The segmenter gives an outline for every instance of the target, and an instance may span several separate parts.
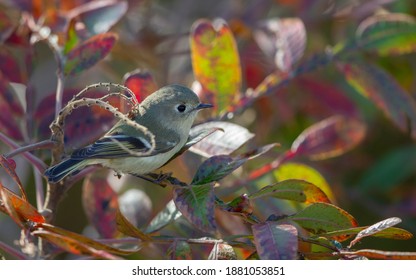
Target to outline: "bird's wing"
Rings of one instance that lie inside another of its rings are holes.
[[[143,153],[148,152],[151,148],[151,144],[145,139],[141,137],[136,137],[119,134],[115,134],[113,135],[107,135],[99,139],[93,144],[81,149],[74,151],[71,156],[72,159],[85,159],[100,158],[105,159],[137,156],[137,153]],[[177,141],[166,141],[164,142],[156,142],[156,146],[152,153],[142,156],[151,156],[156,154],[168,152],[175,147],[178,143]]]

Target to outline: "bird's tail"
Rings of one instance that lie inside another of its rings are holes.
[[[64,178],[69,175],[72,175],[77,173],[85,166],[85,162],[81,159],[73,159],[69,158],[47,169],[44,174],[48,179],[48,181],[52,183],[56,183],[60,181]]]

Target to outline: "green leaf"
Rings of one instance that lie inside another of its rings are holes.
[[[330,201],[323,191],[319,188],[313,184],[303,180],[294,179],[290,179],[271,185],[267,186],[254,193],[250,194],[249,197],[251,199],[255,199],[261,197],[268,196],[272,196],[277,198],[290,200],[307,203],[323,202],[330,203]]]
[[[416,146],[400,147],[390,152],[378,159],[372,167],[364,173],[357,184],[362,192],[368,191],[387,192],[415,174],[416,168]]]
[[[279,224],[276,222],[264,222],[266,223],[257,224],[252,226],[254,241],[258,254],[262,260],[290,260],[297,259],[298,243],[298,233],[296,227],[288,224]]]
[[[197,228],[202,231],[211,233],[215,232],[217,228],[214,215],[215,198],[213,185],[209,184],[209,185],[192,186],[184,187],[178,187],[174,189],[174,201],[176,206],[185,218],[192,224]]]
[[[410,126],[410,133],[413,138],[416,139],[416,101],[407,93],[401,87],[387,72],[367,62],[365,63],[349,63],[339,64],[341,71],[345,74],[347,82],[358,92],[372,101],[378,108],[382,110],[387,117],[400,129],[405,132],[409,132],[409,124]]]
[[[188,242],[179,240],[175,240],[169,248],[167,253],[170,257],[170,259],[175,260],[191,260],[192,258],[192,253],[191,248]]]
[[[173,200],[172,200],[167,203],[167,204],[164,209],[160,212],[154,217],[145,231],[146,233],[150,233],[155,232],[181,217],[182,215],[181,213],[176,206]]]
[[[345,117],[341,115],[336,115],[321,121],[307,128],[296,138],[291,147],[291,152],[297,156],[304,156],[312,160],[319,160],[334,157],[343,154],[357,146],[363,139],[365,135],[366,129],[365,125],[357,119]]]
[[[358,27],[356,33],[356,38],[358,46],[366,50],[373,51],[383,56],[392,55],[399,55],[414,52],[416,49],[416,19],[410,15],[395,13],[386,13],[384,14],[378,14],[365,19]]]
[[[196,126],[191,129],[191,135],[194,134],[200,133],[201,131],[210,130],[214,128],[222,130],[222,132],[213,133],[207,137],[202,141],[194,145],[189,150],[205,157],[209,157],[217,155],[227,155],[233,152],[239,148],[245,143],[254,137],[254,134],[250,133],[247,129],[239,125],[228,122],[216,121],[211,121]]]
[[[82,194],[82,199],[84,210],[89,221],[103,238],[112,238],[116,237],[118,233],[115,220],[116,220],[116,214],[119,206],[118,203],[118,197],[112,188],[108,183],[107,178],[107,172],[103,173],[95,173],[87,178],[83,183]]]
[[[240,92],[242,81],[242,76],[239,56],[237,46],[233,35],[230,29],[224,20],[217,19],[212,22],[207,20],[198,20],[192,25],[190,39],[192,65],[195,77],[202,87],[202,94],[201,98],[214,105],[217,112],[212,111],[218,115],[218,113],[224,113],[231,106],[239,102]]]
[[[114,45],[118,37],[115,33],[108,32],[103,34],[96,35],[87,40],[76,47],[71,49],[67,54],[65,58],[64,73],[66,75],[74,75],[79,73],[93,66],[98,62],[104,58],[110,52]]]
[[[315,169],[307,165],[302,164],[298,163],[287,163],[280,165],[278,169],[273,172],[273,174],[278,181],[283,181],[293,179],[297,179],[306,181],[316,186],[326,194],[330,201],[335,202],[335,197],[332,192],[331,188],[325,178]]]
[[[288,219],[295,222],[307,230],[315,234],[325,233],[326,232],[356,227],[358,224],[354,218],[354,217],[344,210],[338,207],[331,204],[325,203],[315,203],[306,207],[306,208],[291,216]],[[336,239],[339,241],[341,239]]]

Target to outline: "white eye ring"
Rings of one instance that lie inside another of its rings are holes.
[[[177,108],[178,112],[179,112],[183,113],[186,109],[186,105],[182,104],[178,105]]]

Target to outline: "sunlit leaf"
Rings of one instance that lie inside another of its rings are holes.
[[[305,156],[311,159],[316,160],[324,159],[340,155],[352,149],[362,141],[365,135],[366,128],[364,124],[358,120],[345,117],[340,115],[336,115],[321,121],[305,129],[296,139],[293,143],[291,149],[292,153],[298,156]]]
[[[235,252],[232,246],[222,243],[215,243],[208,257],[208,260],[237,260],[237,257]]]
[[[401,218],[394,217],[379,222],[360,231],[354,239],[350,243],[349,247],[353,246],[363,238],[368,236],[372,236],[377,233],[393,226],[401,222]]]
[[[325,193],[329,200],[333,202],[335,201],[335,197],[328,183],[324,177],[315,169],[309,166],[303,164],[295,163],[286,163],[279,166],[279,168],[275,171],[273,173],[275,177],[278,181],[283,181],[287,180],[296,179],[303,180],[313,184]]]
[[[367,62],[365,63],[349,63],[339,64],[342,71],[345,75],[348,82],[355,90],[372,101],[378,108],[382,110],[387,117],[398,127],[404,132],[408,132],[410,124],[410,133],[415,140],[416,138],[416,101],[407,93],[400,86],[388,73],[372,64]]]
[[[372,237],[385,238],[391,239],[406,240],[413,238],[413,234],[406,230],[399,228],[391,227],[382,230],[373,234]],[[328,232],[321,234],[318,235],[321,236],[326,237],[341,236],[347,236],[345,235],[352,236],[357,234],[361,231],[367,228],[366,226],[361,226],[363,227],[358,227],[341,230],[334,231]]]
[[[331,204],[318,202],[320,203],[315,203],[308,206],[304,209],[289,217],[290,221],[294,221],[302,227],[311,232],[317,234],[332,231],[338,230],[345,229],[358,226],[358,224],[354,218],[354,217],[344,210],[338,207]],[[338,236],[336,239],[339,241],[345,240],[346,237]]]
[[[110,52],[116,41],[118,37],[115,33],[108,32],[103,34],[96,35],[92,37],[86,41],[77,46],[67,53],[66,58],[64,69],[64,75],[74,75],[79,73],[93,66],[98,62],[104,58]]]
[[[276,66],[283,71],[287,71],[291,69],[294,64],[301,58],[304,52],[306,44],[306,32],[304,24],[300,18],[272,18],[262,23],[258,29],[254,33],[254,38],[261,49],[269,56],[274,58]]]
[[[183,187],[179,187],[174,189],[174,201],[176,206],[185,218],[198,229],[204,232],[215,232],[217,228],[214,215],[215,201],[214,190],[213,185],[209,184],[210,185],[206,185]]]
[[[201,131],[209,130],[214,128],[223,130],[214,133],[205,138],[200,142],[192,146],[189,150],[195,153],[207,157],[209,157],[222,154],[227,155],[233,152],[239,148],[245,143],[249,140],[254,137],[254,134],[250,133],[247,129],[239,125],[227,122],[215,121],[203,123],[192,128],[191,134],[197,134]]]
[[[44,239],[66,251],[73,254],[82,255],[91,255],[98,258],[107,259],[118,259],[118,258],[109,253],[105,251],[98,250],[90,246],[90,244],[86,244],[80,241],[81,240],[74,239],[68,236],[62,235],[55,233],[42,230],[37,230],[32,232],[33,235],[40,237]]]
[[[416,253],[414,252],[408,252],[390,251],[386,251],[367,249],[361,249],[363,250],[351,251],[340,251],[341,255],[348,256],[361,256],[374,259],[399,260],[416,260]]]
[[[290,260],[297,259],[298,243],[298,233],[296,227],[288,224],[279,224],[276,222],[264,222],[266,223],[257,224],[252,226],[254,241],[258,254],[262,260]]]
[[[374,163],[374,165],[367,170],[360,179],[357,184],[361,191],[368,191],[387,192],[415,174],[416,168],[416,146],[406,146],[402,147],[399,147],[383,156]]]
[[[152,75],[149,71],[141,69],[137,69],[133,71],[125,74],[123,78],[123,84],[127,87],[134,92],[138,101],[140,102],[158,89],[158,87]]]
[[[0,183],[0,198],[3,205],[3,207],[6,211],[7,213],[19,227],[23,229],[25,227],[21,218],[21,217],[16,210],[13,205],[13,203],[10,197],[9,192],[7,192],[5,187]]]
[[[174,241],[170,247],[169,246],[168,252],[167,252],[170,257],[170,259],[175,260],[191,260],[192,258],[192,253],[191,248],[188,242],[179,240],[178,241]]]
[[[156,232],[165,226],[176,220],[180,217],[182,216],[182,214],[177,208],[173,200],[170,200],[166,205],[164,209],[156,215],[150,223],[148,227],[146,228],[145,232],[148,233]]]
[[[82,5],[76,7],[70,11],[69,10],[68,17],[71,18],[76,18],[86,25],[85,26],[91,35],[95,35],[100,34],[106,32],[115,24],[119,21],[126,12],[128,7],[127,1],[103,0],[105,1],[96,1],[88,2]]]
[[[2,166],[6,171],[9,175],[15,182],[18,186],[22,195],[22,199],[26,201],[27,201],[27,196],[24,188],[15,170],[16,166],[15,167],[15,163],[13,167],[13,160],[7,159],[2,155],[0,155],[0,166]]]
[[[61,237],[65,237],[70,239],[76,241],[75,244],[81,244],[80,246],[84,245],[94,249],[107,252],[113,254],[123,255],[127,255],[138,251],[136,250],[131,250],[119,249],[99,242],[82,235],[60,228],[53,225],[43,223],[38,226],[37,229],[38,234],[34,232],[34,235],[45,234],[44,236],[50,236],[47,234],[54,234],[52,237],[53,239],[58,238],[57,242],[65,242]],[[72,248],[67,248],[70,249]]]
[[[416,19],[410,15],[394,13],[386,13],[382,14],[380,13],[370,17],[361,22],[356,31],[356,38],[358,46],[364,49],[376,52],[381,55],[397,55],[404,54],[416,51]]]
[[[129,222],[125,216],[119,211],[121,210],[117,210],[116,215],[116,217],[117,229],[128,236],[135,237],[140,239],[143,241],[147,241],[151,240],[150,236],[144,233]]]
[[[20,216],[23,222],[24,221],[29,221],[37,223],[43,223],[45,222],[45,218],[38,212],[36,208],[32,206],[29,202],[21,198],[12,192],[5,188],[4,189],[7,193],[9,201],[11,202],[14,209]]]
[[[254,199],[265,196],[271,196],[282,199],[286,199],[301,202],[308,203],[323,202],[330,203],[330,201],[323,191],[319,188],[313,184],[303,180],[293,179],[287,179],[289,180],[282,181],[272,185],[267,186],[254,193],[250,194],[249,197],[250,199]]]
[[[214,105],[218,113],[222,113],[228,109],[228,107],[238,102],[241,88],[242,78],[240,62],[237,46],[233,35],[230,29],[223,20],[219,19],[212,22],[207,20],[198,20],[192,25],[190,39],[192,65],[194,74],[196,79],[202,86],[202,94],[201,99]]]
[[[116,218],[116,214],[118,210],[118,196],[109,184],[106,177],[107,172],[103,173],[96,173],[92,176],[90,176],[83,182],[82,195],[82,199],[83,205],[87,218],[97,231],[103,238],[113,238],[117,236]]]

